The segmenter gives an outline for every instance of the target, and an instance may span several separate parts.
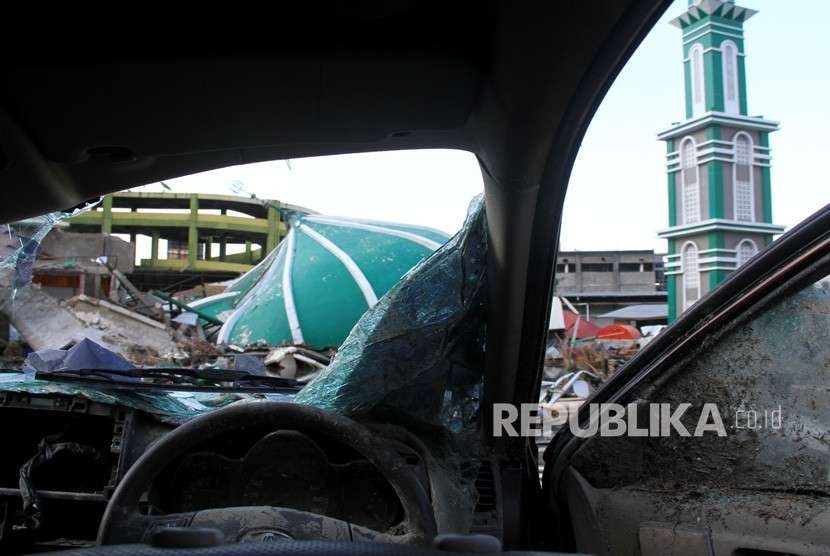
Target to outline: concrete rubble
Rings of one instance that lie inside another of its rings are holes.
[[[8,234],[0,242],[0,318],[5,317],[19,336],[19,342],[5,342],[10,357],[18,358],[29,350],[66,349],[87,339],[141,366],[232,366],[250,356],[252,365],[267,375],[306,382],[327,367],[334,352],[367,308],[372,307],[399,279],[441,246],[449,237],[439,231],[401,224],[357,221],[304,213],[291,213],[287,239],[253,269],[235,279],[221,284],[205,283],[175,292],[156,289],[143,290],[132,283],[136,245],[112,234],[67,232],[64,216],[57,213],[47,218],[8,225]]]
[[[36,283],[20,290],[13,303],[13,308],[7,315],[21,337],[33,350],[65,348],[88,338],[127,358],[142,351],[145,359],[162,359],[176,352],[177,348],[169,329],[163,324],[102,299],[95,299],[82,294],[61,302],[47,293]]]
[[[298,346],[286,346],[271,350],[266,356],[263,361],[269,372],[284,378],[295,378],[301,381],[308,380],[328,365],[329,359],[314,351]]]

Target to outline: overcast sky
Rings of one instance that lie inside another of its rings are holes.
[[[592,122],[577,159],[567,196],[561,249],[665,249],[665,242],[656,238],[656,231],[667,227],[665,144],[656,140],[656,133],[683,119],[683,99],[680,30],[667,23],[685,8],[687,0],[677,0],[648,36],[617,79]],[[781,122],[781,130],[771,135],[773,221],[791,227],[830,200],[829,173],[817,163],[828,155],[821,151],[830,119],[828,80],[830,47],[825,28],[830,12],[829,0],[744,0],[738,3],[761,12],[746,23],[748,96],[749,113]],[[470,199],[482,189],[481,171],[470,153],[447,151],[408,151],[291,160],[291,168],[283,161],[232,167],[168,181],[174,191],[230,193],[233,181],[243,182],[245,190],[258,196],[306,206],[323,213],[418,224],[453,232],[460,226]],[[160,185],[153,184],[141,189],[162,190]]]

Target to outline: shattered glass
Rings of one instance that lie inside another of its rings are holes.
[[[482,377],[484,319],[483,314],[486,244],[486,236],[483,202],[480,197],[474,201],[462,230],[431,256],[411,271],[357,322],[330,365],[297,396],[297,401],[342,414],[353,415],[384,407],[393,408],[418,421],[457,430],[465,427],[473,412],[466,402],[475,396]]]
[[[41,242],[57,222],[63,220],[63,213],[56,212],[43,215],[18,222],[6,225],[6,239],[4,237],[3,254],[0,258],[0,269],[10,269],[14,273],[11,279],[11,286],[14,291],[29,284],[32,277],[32,269]]]
[[[10,296],[13,301],[18,290],[31,283],[33,266],[38,254],[41,242],[57,223],[94,208],[100,201],[89,203],[80,208],[65,212],[59,211],[45,214],[5,225],[2,243],[0,243],[0,274],[10,272],[12,276],[3,276],[3,286],[10,288]]]
[[[485,316],[487,232],[483,198],[479,195],[471,204],[464,227],[442,247],[407,274],[359,320],[329,366],[295,397],[295,401],[348,416],[371,415],[390,423],[400,424],[412,431],[428,446],[459,488],[455,499],[460,515],[471,515],[476,496],[473,486],[475,469],[469,463],[477,461],[479,446],[479,407],[483,376]]]

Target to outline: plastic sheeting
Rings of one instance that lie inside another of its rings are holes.
[[[59,442],[60,435],[43,437],[38,445],[37,451],[19,470],[19,484],[22,503],[22,523],[11,527],[13,531],[25,531],[31,533],[39,529],[42,523],[42,508],[40,498],[34,484],[34,476],[36,469],[63,454],[67,454],[75,458],[75,465],[82,463],[106,469],[105,456],[97,449],[75,442]]]
[[[85,338],[67,350],[49,349],[30,353],[24,362],[24,369],[34,371],[78,370],[82,369],[127,370],[135,367],[119,355],[87,338]]]

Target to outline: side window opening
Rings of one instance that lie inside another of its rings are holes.
[[[727,40],[721,44],[721,53],[723,70],[724,92],[724,111],[729,114],[737,114],[740,112],[739,107],[739,88],[737,72],[737,47],[734,42]]]
[[[753,240],[749,239],[744,239],[737,245],[737,265],[741,266],[746,263],[757,254],[758,250],[757,246]]]
[[[735,220],[749,222],[755,222],[754,205],[754,196],[752,172],[752,157],[753,145],[750,136],[742,131],[735,135],[734,142],[735,157],[733,178],[734,182],[734,212]]]
[[[683,246],[682,257],[683,288],[684,298],[684,308],[688,308],[700,298],[700,281],[698,263],[698,250],[696,244],[692,242],[689,242]]]
[[[683,222],[686,224],[698,222],[700,219],[700,207],[698,173],[698,167],[696,157],[696,145],[694,140],[690,137],[683,140],[681,148],[682,183],[683,193],[682,197],[683,207]]]
[[[706,112],[706,102],[704,74],[703,49],[700,44],[695,44],[690,50],[689,54],[691,66],[692,86],[692,106],[693,116],[697,116]]]

